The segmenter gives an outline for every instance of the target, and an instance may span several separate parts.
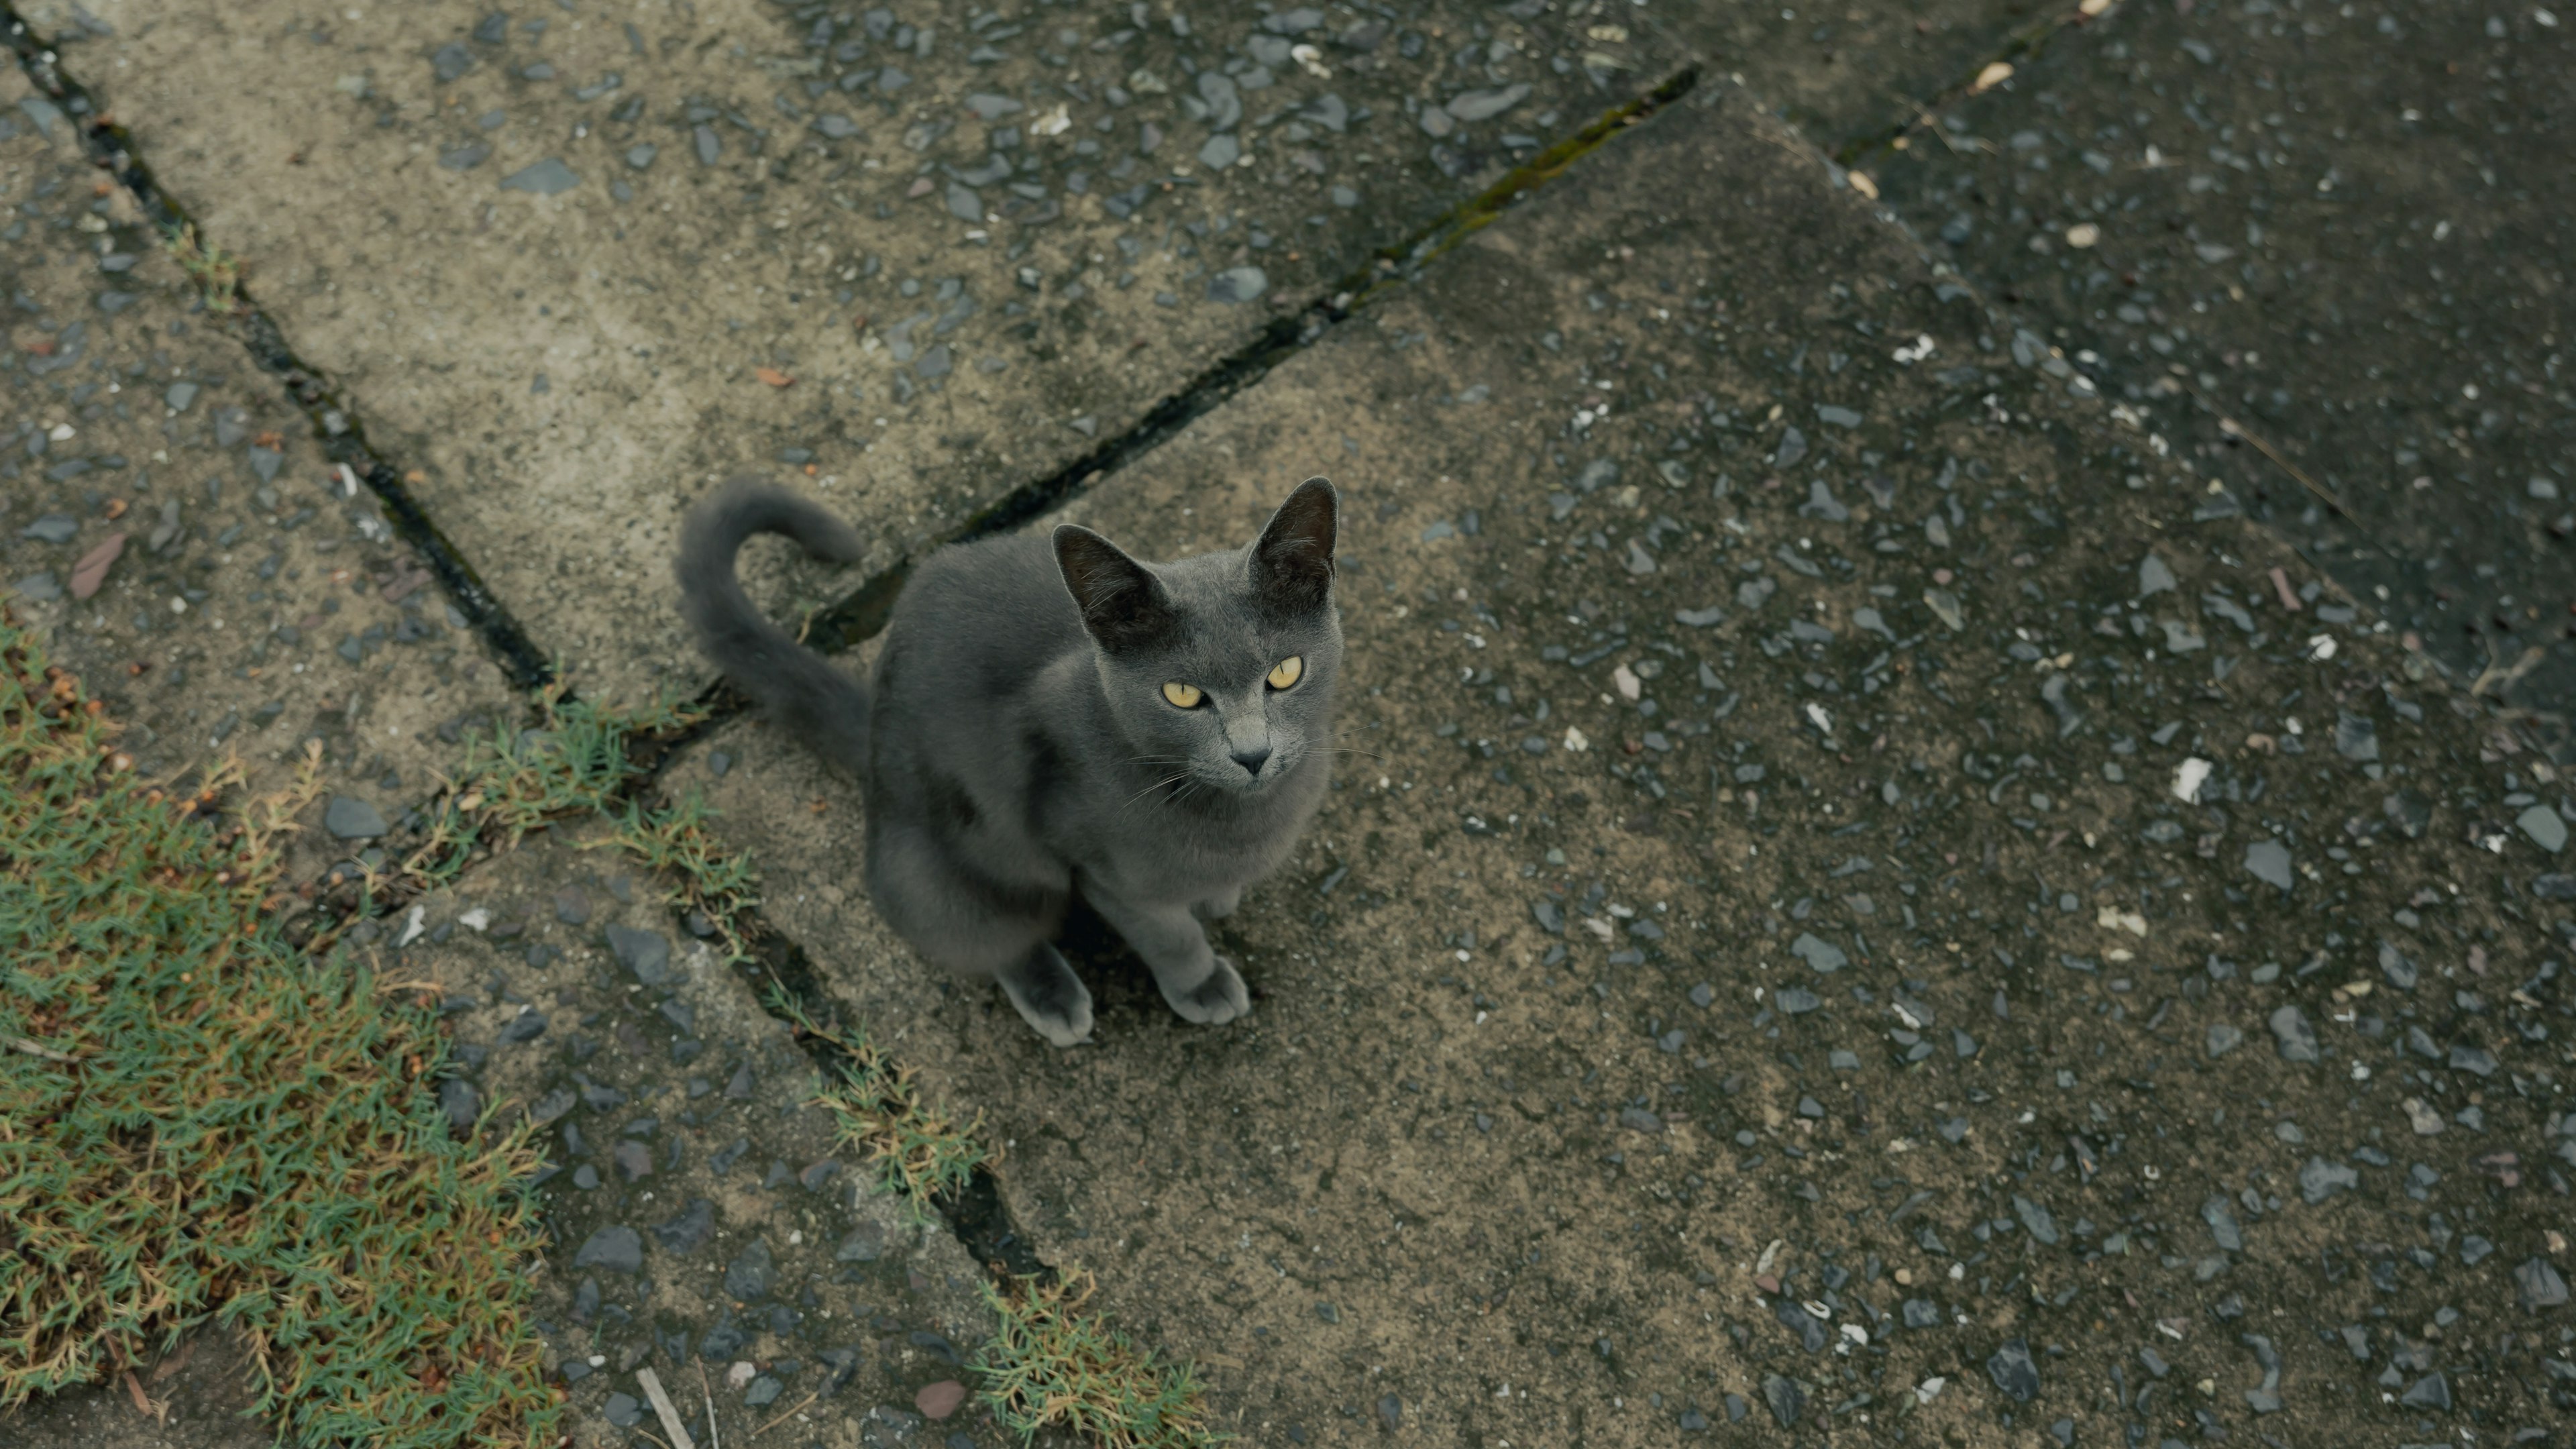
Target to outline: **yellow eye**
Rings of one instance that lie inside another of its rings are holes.
[[[1277,663],[1265,678],[1272,689],[1285,690],[1293,686],[1301,679],[1303,670],[1302,657],[1290,656]]]
[[[1204,697],[1201,689],[1186,683],[1175,681],[1162,685],[1162,693],[1168,702],[1177,707],[1185,709],[1197,708],[1202,702]]]

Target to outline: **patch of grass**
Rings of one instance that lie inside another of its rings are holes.
[[[285,1443],[416,1447],[553,1442],[560,1411],[542,1376],[541,1343],[526,1316],[539,1233],[524,1182],[537,1166],[527,1130],[457,1142],[428,1089],[446,1061],[433,1019],[344,953],[317,962],[290,943],[276,923],[278,842],[318,789],[317,759],[284,795],[223,808],[234,774],[176,801],[127,774],[94,703],[0,610],[0,1407],[121,1372],[211,1317],[242,1333],[261,1364],[262,1402]]]
[[[1007,1291],[987,1282],[982,1292],[998,1323],[997,1335],[970,1364],[986,1381],[979,1397],[1027,1443],[1043,1428],[1067,1429],[1109,1449],[1201,1449],[1234,1439],[1209,1427],[1203,1387],[1190,1364],[1169,1364],[1110,1325],[1105,1315],[1085,1310],[1096,1284],[1088,1272],[1068,1267],[1051,1283],[1033,1276],[1014,1279]]]
[[[538,723],[529,729],[500,724],[468,739],[464,761],[431,810],[431,841],[406,860],[404,868],[443,884],[464,866],[474,848],[515,846],[529,833],[558,818],[617,810],[621,792],[642,771],[632,758],[631,743],[638,735],[679,730],[705,716],[669,698],[632,710],[564,697],[569,686],[560,678],[535,694]]]
[[[241,290],[242,264],[239,258],[219,248],[202,243],[192,223],[182,223],[165,231],[163,244],[182,271],[194,285],[207,312],[225,316],[240,311],[243,305]]]
[[[880,1189],[900,1193],[918,1220],[933,1218],[937,1199],[964,1189],[978,1167],[989,1166],[998,1155],[976,1135],[982,1114],[962,1126],[924,1100],[910,1069],[894,1063],[859,1030],[827,1028],[816,1024],[784,991],[772,991],[764,1004],[771,1013],[836,1046],[838,1082],[829,1079],[809,1104],[825,1107],[837,1118],[837,1139],[862,1151]]]

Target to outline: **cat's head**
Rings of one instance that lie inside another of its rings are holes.
[[[1328,480],[1314,477],[1297,488],[1250,546],[1159,565],[1140,563],[1100,535],[1072,524],[1057,527],[1052,540],[1064,579],[1095,646],[1099,674],[1114,716],[1139,759],[1186,783],[1246,794],[1267,789],[1329,746],[1331,702],[1341,660],[1341,639],[1332,591],[1338,498]]]

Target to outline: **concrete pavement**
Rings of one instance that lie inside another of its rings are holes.
[[[1019,1145],[1004,1185],[1043,1253],[1101,1266],[1121,1311],[1234,1360],[1239,1428],[1263,1441],[1654,1443],[1733,1420],[2019,1444],[2057,1424],[2318,1437],[2407,1426],[2360,1377],[2348,1324],[2383,1375],[2393,1330],[2485,1301],[2479,1342],[2524,1323],[2498,1253],[2459,1266],[2461,1235],[2539,1243],[2547,1184],[2430,1153],[2547,1149],[2557,1087],[2478,1092],[2475,1134],[2449,1117],[2497,1034],[2481,1033],[2421,1137],[2398,1104],[2451,1060],[2431,977],[2471,942],[2535,975],[2550,936],[2525,907],[2550,858],[2521,838],[2498,860],[2411,813],[2479,752],[2420,662],[2105,408],[2025,383],[1967,305],[1738,93],[1713,87],[1639,128],[1582,171],[1065,514],[1162,557],[1245,535],[1322,446],[1352,503],[1344,588],[1353,653],[1348,766],[1303,860],[1224,928],[1259,1002],[1243,1030],[1201,1033],[1172,1022],[1113,948],[1091,953],[1100,1045],[1058,1054],[914,967],[852,888],[856,799],[746,723],[709,743],[737,757],[714,796],[804,888],[768,907],[864,1018],[913,1023],[912,1049],[948,1096],[988,1103]],[[2367,1261],[2412,1182],[2428,1192],[2409,1220],[2434,1266],[2372,1288]],[[2499,760],[2474,812],[2502,820]],[[2477,1371],[2442,1358],[2447,1393]]]
[[[1703,1431],[1988,1443],[2542,1434],[2563,1405],[2566,1122],[2564,788],[2556,768],[2261,523],[2262,479],[2064,357],[2021,343],[1995,279],[1920,254],[1936,183],[1848,152],[1907,110],[1829,69],[1860,61],[1927,100],[2022,17],[1857,21],[1791,46],[1771,21],[1641,13],[1428,16],[1306,71],[1293,50],[1352,24],[1227,34],[1247,67],[1289,40],[1271,90],[1341,94],[1359,129],[1299,119],[1326,170],[1304,168],[1280,117],[1215,127],[1170,98],[1167,150],[1259,133],[1255,162],[1149,198],[1208,234],[1092,209],[1016,83],[1048,62],[1044,19],[975,60],[964,14],[906,41],[825,15],[861,56],[763,72],[809,31],[749,6],[618,19],[395,12],[327,27],[96,12],[92,76],[173,190],[236,226],[258,300],[425,477],[419,494],[536,640],[602,693],[699,678],[657,597],[670,515],[709,475],[764,456],[904,551],[1073,463],[1285,322],[1317,341],[1275,354],[1060,511],[1160,556],[1238,541],[1297,477],[1333,475],[1349,499],[1347,768],[1304,857],[1224,928],[1259,1003],[1241,1029],[1185,1029],[1096,931],[1079,959],[1102,1009],[1096,1049],[1046,1051],[999,1001],[940,982],[876,924],[855,884],[856,797],[743,719],[669,762],[664,787],[707,789],[768,872],[767,919],[950,1100],[990,1114],[1011,1221],[1047,1260],[1095,1267],[1121,1320],[1210,1368],[1226,1425],[1253,1442],[1661,1443]],[[1702,83],[1589,154],[1344,321],[1311,295],[1503,172],[1513,117],[1603,100],[1694,54]],[[214,78],[300,47],[353,88],[227,96]],[[848,111],[868,136],[833,137],[818,118],[893,64],[944,104]],[[963,178],[1014,116],[1044,200]],[[950,185],[1064,213],[974,242]],[[773,566],[761,584],[782,614],[830,605],[854,582]],[[563,1348],[685,1364],[634,1324],[601,1323]],[[834,1400],[815,1434],[853,1443],[906,1383]],[[1917,228],[1890,227],[1810,143],[1842,146]],[[745,1350],[773,1360],[848,1306],[825,1294]],[[1482,121],[1420,108],[1527,79],[1533,91]],[[806,245],[831,219],[835,262],[881,260],[844,301]],[[1323,201],[1312,243],[1262,184],[1272,167]],[[1147,70],[1195,53],[1161,18],[1123,41]],[[585,1436],[615,1443],[605,1380],[569,1382]],[[549,1082],[491,1067],[470,1078],[490,1098],[541,1100]],[[697,1009],[741,1016],[749,985],[700,982]],[[659,1307],[702,1336],[721,1305],[702,1292]],[[1259,265],[1263,297],[1210,299],[1224,272]],[[971,124],[953,113],[976,94],[1023,105]]]

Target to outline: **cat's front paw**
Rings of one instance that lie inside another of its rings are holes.
[[[1172,1008],[1185,1019],[1197,1024],[1218,1025],[1248,1014],[1250,1009],[1248,989],[1234,966],[1225,956],[1215,956],[1213,970],[1198,986],[1186,991],[1176,991],[1165,984],[1163,992]]]
[[[1220,920],[1231,916],[1239,907],[1243,892],[1238,888],[1222,895],[1195,903],[1190,908],[1193,915],[1204,921]]]
[[[1000,975],[999,982],[1015,1009],[1034,1030],[1056,1047],[1069,1048],[1088,1041],[1094,1025],[1092,1001],[1088,991],[1053,947],[1041,947],[1020,971]]]

